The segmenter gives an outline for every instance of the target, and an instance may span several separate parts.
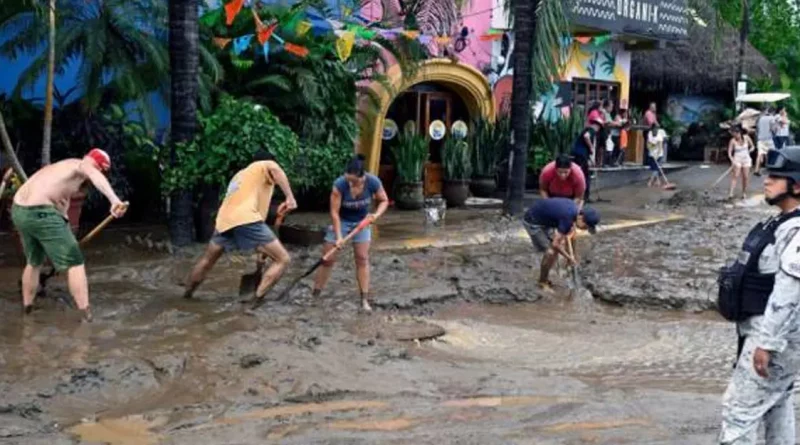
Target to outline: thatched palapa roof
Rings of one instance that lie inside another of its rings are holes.
[[[663,49],[633,51],[631,65],[631,89],[639,93],[646,92],[664,92],[690,94],[720,94],[733,95],[738,64],[739,46],[739,30],[726,23],[722,24],[722,29],[717,34],[717,20],[710,8],[703,11],[695,11],[706,27],[690,17],[688,29],[688,39],[677,42],[671,42]],[[769,77],[776,81],[779,75],[776,67],[770,62],[748,42],[745,49],[744,70],[749,79]]]

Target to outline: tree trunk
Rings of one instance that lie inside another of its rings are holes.
[[[739,51],[736,77],[735,82],[739,82],[742,78],[744,71],[744,60],[746,45],[748,40],[750,19],[748,0],[741,0],[742,14],[742,21],[740,29],[739,44]],[[735,85],[734,91],[738,90],[737,86]]]
[[[51,139],[53,115],[53,93],[55,70],[55,54],[56,32],[55,14],[56,6],[56,0],[49,0],[48,10],[49,24],[48,53],[48,60],[45,97],[42,146],[41,159],[42,166],[47,165],[51,163]]]
[[[27,176],[15,152],[6,128],[2,112],[0,112],[0,138],[2,141],[4,150],[16,173],[23,181],[27,181]]]
[[[514,216],[522,213],[525,188],[525,181],[527,158],[530,136],[532,92],[532,65],[536,20],[535,12],[540,0],[513,0],[513,24],[515,52],[514,57],[514,73],[511,108],[512,148],[509,158],[509,184],[504,209],[506,214]]]
[[[197,128],[197,106],[199,66],[199,39],[198,6],[197,0],[169,0],[169,45],[171,76],[171,144],[172,150],[170,162],[175,163],[174,148],[176,143],[192,141]],[[172,194],[169,222],[170,237],[173,244],[179,247],[189,245],[194,239],[192,203],[192,191],[180,190]]]

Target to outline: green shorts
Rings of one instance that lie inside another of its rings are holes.
[[[14,204],[11,211],[12,220],[21,237],[27,263],[35,267],[40,266],[44,263],[45,257],[49,257],[56,270],[60,272],[75,266],[84,265],[84,258],[77,241],[70,228],[68,221],[52,206],[45,205],[39,206],[22,206]]]

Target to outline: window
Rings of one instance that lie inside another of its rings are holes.
[[[619,107],[620,95],[620,84],[616,82],[601,81],[592,79],[577,78],[573,78],[572,83],[573,99],[572,106],[582,106],[585,110],[589,108],[593,102],[598,101],[602,102],[607,99],[614,101],[615,110]]]

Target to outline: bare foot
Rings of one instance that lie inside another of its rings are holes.
[[[366,298],[362,298],[361,303],[361,309],[366,312],[371,312],[372,310],[372,308]]]
[[[545,281],[538,281],[537,283],[538,285],[543,291],[552,292],[554,291],[552,284],[549,280]]]
[[[85,309],[81,310],[82,314],[82,322],[89,323],[93,322],[93,315],[90,307],[87,306]]]

